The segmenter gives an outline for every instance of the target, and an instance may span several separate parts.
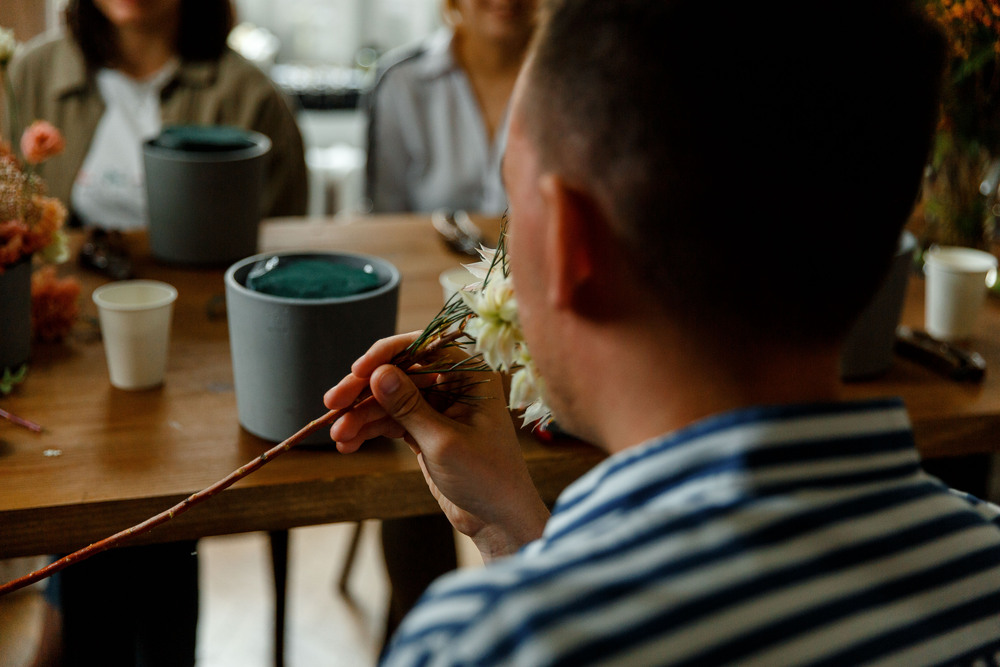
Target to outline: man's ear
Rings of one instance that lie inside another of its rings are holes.
[[[540,178],[540,191],[549,212],[546,233],[547,237],[550,284],[549,301],[556,308],[571,308],[582,313],[590,311],[597,305],[594,290],[606,259],[608,236],[606,222],[596,201],[588,194],[567,184],[560,176],[549,173]]]

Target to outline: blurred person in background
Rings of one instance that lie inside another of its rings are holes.
[[[505,143],[508,102],[534,28],[536,0],[446,0],[443,9],[446,26],[416,47],[403,47],[384,56],[378,64],[376,83],[370,96],[367,192],[374,212],[429,212],[439,209],[460,209],[499,216],[506,207],[506,196],[500,179],[499,166]]]
[[[25,126],[35,119],[45,119],[60,129],[66,138],[66,152],[38,168],[52,195],[64,202],[71,211],[71,223],[106,230],[125,230],[145,227],[147,220],[142,144],[168,125],[228,125],[259,132],[271,138],[272,146],[262,199],[262,217],[305,214],[307,203],[307,175],[302,138],[292,108],[266,74],[227,46],[226,39],[235,21],[231,0],[70,0],[65,11],[66,30],[41,36],[29,44],[12,62],[9,72],[17,106],[16,119]],[[8,136],[20,136],[22,127],[8,128]]]
[[[506,145],[508,104],[535,26],[536,0],[445,0],[442,10],[446,26],[416,46],[402,47],[383,56],[377,66],[377,80],[369,96],[367,195],[374,213],[458,210],[500,216],[508,203],[500,176],[500,160]],[[430,582],[458,565],[452,528],[442,514],[382,521],[381,533],[391,591],[386,630],[387,639]]]
[[[89,253],[80,258],[118,278],[125,275],[119,231],[146,227],[147,221],[141,144],[169,124],[234,126],[268,135],[273,144],[262,198],[262,216],[301,215],[307,211],[307,179],[303,142],[291,106],[262,71],[226,46],[235,19],[230,0],[69,0],[65,12],[65,29],[36,39],[19,52],[9,67],[18,121],[25,125],[38,118],[54,123],[66,137],[66,151],[39,167],[52,195],[66,203],[75,222],[90,227]],[[61,660],[68,664],[137,665],[194,665],[198,601],[198,571],[195,541],[120,549],[102,554],[54,577],[46,597],[51,601],[39,664]],[[11,119],[4,119],[8,136],[19,136],[24,126],[10,127]]]

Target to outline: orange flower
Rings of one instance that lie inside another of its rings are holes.
[[[27,254],[24,250],[24,239],[29,230],[28,226],[20,220],[9,220],[0,222],[0,273],[4,272],[2,267],[11,265],[18,261]]]
[[[0,272],[22,258],[40,252],[43,261],[57,263],[64,261],[66,256],[65,237],[61,232],[67,213],[65,206],[56,199],[45,196],[45,184],[39,176],[31,171],[22,171],[20,163],[5,144],[0,141]]]
[[[24,234],[25,252],[33,253],[43,249],[53,241],[55,234],[60,228],[67,214],[65,207],[60,201],[53,198],[35,195],[31,203],[31,212],[35,216],[30,230]]]
[[[51,342],[60,341],[70,332],[79,314],[78,300],[81,290],[81,286],[78,280],[72,276],[60,279],[56,276],[55,266],[45,266],[33,273],[31,279],[32,309],[32,327],[37,340]]]
[[[26,162],[33,164],[38,164],[62,152],[65,146],[64,138],[58,129],[47,121],[39,120],[33,123],[25,130],[21,140],[21,150]]]

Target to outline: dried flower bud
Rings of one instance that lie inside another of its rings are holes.
[[[62,340],[69,334],[79,314],[78,300],[81,290],[80,282],[74,277],[58,278],[54,266],[45,266],[35,272],[31,280],[32,306],[32,327],[36,339],[50,342]]]
[[[26,162],[33,164],[38,164],[62,152],[65,147],[65,141],[59,130],[47,121],[39,120],[34,122],[25,130],[21,140],[21,150]]]

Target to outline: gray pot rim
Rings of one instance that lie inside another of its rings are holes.
[[[368,254],[338,251],[308,250],[290,250],[286,251],[260,253],[237,261],[225,271],[225,286],[237,293],[265,302],[284,305],[293,305],[301,307],[316,306],[362,301],[388,293],[397,289],[401,280],[401,274],[394,264],[383,258]],[[237,272],[247,266],[272,257],[337,258],[347,258],[364,261],[381,266],[389,276],[389,280],[375,289],[349,296],[321,298],[307,298],[283,297],[252,290],[241,284],[234,278]]]
[[[162,160],[195,163],[229,162],[256,158],[265,155],[270,151],[272,143],[269,137],[256,131],[246,130],[244,132],[253,145],[244,148],[222,151],[208,151],[202,152],[181,150],[157,145],[155,137],[144,142],[143,147],[144,153]]]

